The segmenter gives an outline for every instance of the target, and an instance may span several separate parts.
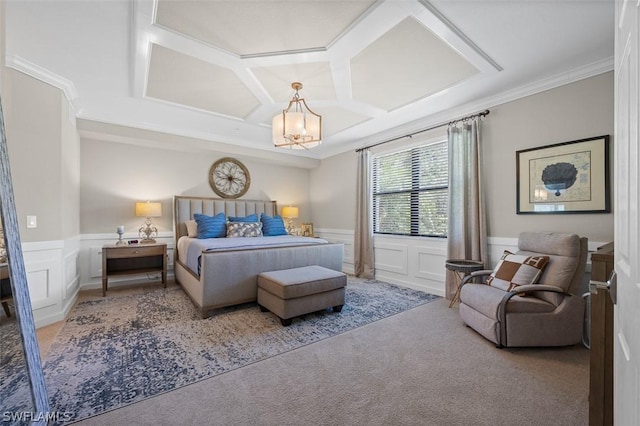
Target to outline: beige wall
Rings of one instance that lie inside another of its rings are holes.
[[[61,206],[61,231],[63,239],[76,237],[80,232],[80,138],[75,127],[75,112],[71,109],[66,97],[61,96],[60,118],[61,124],[61,142],[60,146],[61,154],[60,172],[61,178],[60,204]]]
[[[321,166],[312,170],[310,178],[312,221],[315,228],[342,229],[355,229],[355,204],[357,156],[354,150],[322,160]]]
[[[522,231],[548,230],[553,231],[571,231],[588,237],[594,241],[613,241],[613,214],[572,214],[550,215],[544,214],[516,215],[516,174],[515,151],[524,149],[603,135],[611,135],[610,154],[611,200],[613,204],[613,150],[616,143],[613,139],[614,125],[613,72],[584,80],[492,108],[483,128],[484,179],[486,184],[488,228],[488,235],[498,237],[515,237]]]
[[[153,221],[160,232],[173,230],[172,201],[174,195],[217,197],[208,183],[208,173],[213,162],[226,155],[222,153],[202,152],[184,152],[117,143],[83,139],[81,149],[81,204],[80,208],[81,234],[114,232],[118,225],[125,225],[125,233],[136,233],[144,219],[134,217],[134,202],[149,200],[162,202],[163,216]],[[282,166],[261,162],[255,159],[234,156],[245,164],[251,176],[251,187],[242,199],[277,200],[280,207],[290,204],[300,207],[300,216],[298,223],[311,219],[309,199],[309,170],[301,168]]]
[[[613,136],[613,72],[604,74],[491,108],[491,112],[483,124],[483,150],[489,237],[517,237],[520,232],[531,230],[568,231],[583,235],[594,241],[609,241],[613,239],[613,214],[521,215],[516,215],[515,151],[524,149],[608,134]],[[311,174],[311,196],[314,226],[320,228],[355,229],[355,172],[357,161],[356,153],[351,151],[324,160]],[[433,132],[424,139],[438,138]],[[611,149],[616,145],[612,138]],[[611,180],[612,195],[614,186]]]
[[[3,77],[6,81],[7,102],[5,106],[6,133],[18,220],[20,225],[21,240],[25,242],[58,240],[77,235],[77,215],[68,213],[78,209],[78,181],[69,178],[79,170],[78,157],[66,157],[70,152],[77,151],[78,139],[72,125],[67,118],[68,105],[60,90],[22,73],[6,68],[3,72]],[[37,228],[26,228],[26,215],[35,215],[37,219]]]

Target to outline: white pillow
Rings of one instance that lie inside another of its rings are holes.
[[[185,223],[187,230],[187,234],[189,238],[197,238],[198,236],[197,223],[195,220],[189,220],[185,222]]]

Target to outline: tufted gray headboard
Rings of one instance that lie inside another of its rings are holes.
[[[245,216],[255,213],[259,215],[262,213],[272,216],[278,213],[276,201],[260,200],[226,199],[183,196],[174,196],[174,234],[176,242],[181,237],[187,235],[187,231],[185,221],[193,219],[193,214],[198,213],[212,216],[224,211],[226,216]]]

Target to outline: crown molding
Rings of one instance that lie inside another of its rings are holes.
[[[485,98],[484,104],[488,107],[493,107],[539,93],[559,87],[576,82],[614,70],[614,57],[612,56],[607,58],[561,73],[539,80],[535,82],[523,85],[515,89],[507,91],[491,97]]]
[[[308,169],[312,169],[320,166],[320,160],[315,158],[298,156],[278,151],[258,150],[252,147],[213,141],[209,139],[184,135],[177,131],[173,132],[166,132],[160,129],[138,127],[131,125],[79,118],[78,127],[78,134],[83,138],[96,141],[134,145],[151,148],[196,153],[210,152],[223,153],[239,156],[259,162]],[[105,130],[104,125],[115,127]],[[128,129],[133,129],[131,133]]]
[[[19,56],[13,55],[7,55],[5,64],[8,67],[21,72],[61,90],[64,94],[69,104],[73,105],[73,102],[78,98],[78,94],[74,84],[69,80],[49,70],[27,60]]]

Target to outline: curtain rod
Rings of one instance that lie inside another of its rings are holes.
[[[356,149],[355,151],[358,152],[371,148],[384,144],[405,138],[410,138],[414,135],[418,134],[439,128],[448,125],[452,125],[461,121],[465,121],[473,118],[480,117],[484,117],[490,113],[490,110],[487,110],[454,120],[438,124],[425,129],[421,130],[402,136],[376,143],[371,145]]]

